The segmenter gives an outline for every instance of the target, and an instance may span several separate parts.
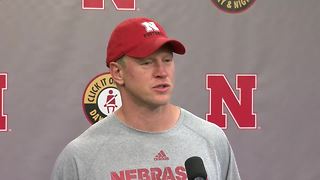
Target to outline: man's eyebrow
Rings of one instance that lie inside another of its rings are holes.
[[[172,57],[173,57],[173,53],[166,53],[168,54],[163,57],[169,57],[167,56]]]
[[[168,57],[172,58],[173,57],[173,53],[167,53],[163,55],[162,58],[167,58]],[[149,58],[145,58],[148,59],[156,59],[153,57],[147,57]]]

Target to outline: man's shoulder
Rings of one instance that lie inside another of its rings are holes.
[[[186,133],[188,137],[193,137],[197,138],[198,143],[200,142],[205,143],[211,148],[209,149],[213,149],[219,154],[224,154],[229,151],[229,142],[227,137],[223,130],[220,127],[213,123],[207,121],[195,115],[188,111],[184,110],[183,109],[183,114],[184,118],[183,125],[186,130],[185,133]]]
[[[184,119],[183,123],[185,127],[194,133],[207,139],[216,139],[221,138],[225,139],[225,134],[221,128],[215,124],[208,121],[195,115],[192,113],[184,109],[182,109],[182,115]]]
[[[66,151],[71,151],[71,152],[76,154],[81,153],[94,153],[95,150],[99,149],[99,147],[103,146],[104,143],[108,142],[108,139],[112,139],[112,138],[117,135],[114,134],[116,130],[117,123],[116,123],[114,118],[112,117],[108,117],[104,119],[103,119],[92,125],[86,130],[84,132],[74,139],[65,147]]]

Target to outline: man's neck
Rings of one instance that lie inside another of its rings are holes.
[[[158,132],[165,131],[175,126],[176,122],[177,122],[180,115],[180,108],[176,106],[171,104],[167,104],[156,108],[146,108],[142,107],[130,108],[121,107],[120,109],[115,112],[115,114],[118,118],[121,121],[130,127],[143,131],[152,132]]]

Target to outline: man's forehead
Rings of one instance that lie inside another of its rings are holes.
[[[171,48],[166,46],[164,46],[158,49],[153,53],[150,55],[146,57],[139,58],[127,56],[128,57],[131,59],[138,60],[154,59],[155,59],[159,56],[161,56],[161,58],[172,58],[173,56],[173,52]]]
[[[173,52],[171,48],[169,47],[164,46],[160,48],[150,55],[142,59],[148,58],[152,58],[160,55],[162,56],[167,56],[165,57],[170,56],[172,57],[173,56]]]

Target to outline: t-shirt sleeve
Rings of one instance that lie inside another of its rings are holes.
[[[223,179],[228,180],[241,180],[237,165],[234,153],[228,139],[226,135],[223,131],[222,129],[219,129],[221,137],[219,143],[219,148],[217,148],[220,154],[221,158],[222,165],[223,167],[222,171],[224,175]]]
[[[226,180],[241,180],[238,169],[234,154],[232,149],[229,143],[228,142],[229,156],[229,160],[227,173],[226,178]]]
[[[79,180],[78,170],[77,168],[77,164],[76,160],[75,155],[72,150],[69,143],[60,154],[57,159],[54,166],[51,176],[51,180]]]

